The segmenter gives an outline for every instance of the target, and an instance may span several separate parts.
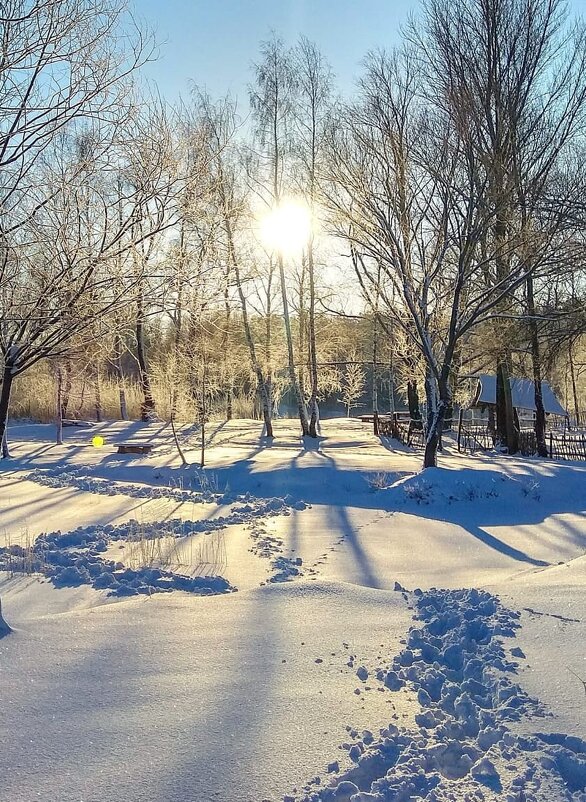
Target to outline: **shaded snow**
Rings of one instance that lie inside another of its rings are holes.
[[[87,431],[68,432],[65,446],[50,446],[51,426],[11,426],[14,459],[0,464],[0,545],[20,544],[22,558],[52,552],[55,561],[46,573],[60,588],[34,577],[0,578],[3,611],[15,633],[0,641],[3,694],[0,731],[12,733],[0,755],[0,799],[23,802],[36,798],[118,802],[154,800],[249,802],[310,799],[460,802],[580,802],[586,717],[584,600],[586,536],[584,495],[586,465],[501,457],[461,457],[446,450],[439,469],[418,473],[420,457],[378,439],[357,421],[322,421],[322,438],[316,443],[298,438],[294,422],[277,421],[275,443],[263,442],[258,422],[237,421],[212,427],[206,472],[180,467],[165,425],[104,424],[91,429],[106,436],[106,449],[91,449]],[[195,583],[208,575],[219,589],[239,591],[202,598],[182,592],[152,594],[153,581]],[[138,433],[158,440],[150,456],[117,456],[113,444]],[[110,574],[144,596],[121,599],[87,583]],[[181,434],[188,457],[195,457],[197,431],[188,428]]]

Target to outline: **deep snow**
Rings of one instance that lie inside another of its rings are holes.
[[[586,529],[584,525],[584,464],[444,454],[440,468],[419,474],[420,456],[373,437],[360,422],[324,421],[319,442],[299,439],[294,422],[277,422],[274,443],[263,441],[259,423],[238,420],[212,429],[207,469],[180,468],[166,426],[110,423],[95,428],[107,438],[104,450],[89,447],[87,431],[73,431],[64,447],[50,445],[51,427],[29,425],[10,429],[15,458],[0,465],[0,543],[0,559],[40,569],[45,577],[0,574],[3,613],[15,632],[0,641],[2,692],[0,765],[0,800],[10,802],[48,800],[177,800],[242,802],[268,800],[495,800],[541,802],[582,799],[586,731],[585,640]],[[111,445],[140,431],[160,443],[150,457],[117,456]]]

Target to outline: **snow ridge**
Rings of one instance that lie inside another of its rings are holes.
[[[208,534],[222,530],[229,526],[246,524],[272,516],[288,515],[293,505],[298,509],[305,508],[304,502],[295,502],[291,497],[258,499],[248,495],[237,497],[241,504],[233,504],[230,514],[202,520],[173,519],[162,522],[138,522],[134,518],[120,525],[100,524],[81,527],[66,533],[59,531],[41,534],[29,549],[16,545],[0,548],[0,570],[24,573],[43,573],[58,587],[90,584],[97,589],[109,589],[110,595],[132,595],[181,590],[199,594],[222,593],[237,590],[221,576],[191,577],[151,566],[135,569],[125,567],[123,563],[103,559],[100,555],[112,542],[146,540],[168,537],[180,538],[200,533]],[[271,565],[276,575],[268,581],[282,581],[300,574],[299,563],[278,557]]]
[[[151,566],[134,569],[125,566],[120,562],[104,559],[99,553],[106,551],[109,541],[104,536],[104,527],[90,527],[65,534],[58,532],[41,535],[29,550],[17,545],[0,549],[0,570],[11,572],[42,573],[57,587],[76,587],[87,583],[97,590],[107,589],[112,596],[128,596],[181,590],[199,595],[209,595],[236,591],[222,576],[201,576],[193,577]]]
[[[187,489],[182,487],[170,487],[150,486],[131,483],[116,484],[113,481],[89,475],[84,467],[37,469],[28,474],[24,478],[35,483],[52,488],[73,487],[77,489],[98,494],[112,496],[121,494],[136,498],[145,498],[149,499],[164,498],[179,502],[204,503],[210,503],[220,500],[224,497],[224,493],[214,492],[210,489],[200,490]]]
[[[428,592],[414,591],[419,625],[410,629],[405,649],[394,658],[389,671],[379,670],[377,678],[395,692],[407,687],[416,693],[421,712],[414,716],[419,729],[399,728],[392,723],[375,737],[368,731],[350,747],[349,754],[355,766],[333,778],[329,786],[311,791],[308,785],[301,802],[432,802],[499,800],[506,802],[586,802],[586,743],[579,738],[561,735],[515,735],[507,725],[522,718],[547,715],[537,700],[531,698],[508,676],[515,673],[518,664],[508,659],[500,637],[512,637],[519,626],[519,613],[505,609],[498,598],[482,590],[432,590]],[[293,802],[298,797],[285,795],[286,802]]]

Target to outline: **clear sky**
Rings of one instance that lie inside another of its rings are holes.
[[[137,13],[154,30],[161,45],[160,59],[146,69],[147,76],[156,80],[163,95],[169,98],[187,93],[190,79],[206,87],[214,97],[228,92],[243,94],[250,79],[250,65],[257,57],[259,42],[268,38],[272,29],[287,42],[293,44],[302,33],[316,43],[332,66],[342,90],[349,90],[360,67],[360,62],[368,50],[381,46],[390,47],[398,42],[399,28],[416,4],[407,0],[206,0],[132,0]]]
[[[171,100],[188,93],[191,80],[206,88],[215,97],[230,91],[234,94],[243,95],[250,80],[250,65],[257,57],[259,44],[273,30],[292,45],[302,33],[317,44],[332,66],[342,92],[349,91],[360,68],[360,63],[368,50],[380,47],[391,47],[398,42],[400,26],[407,20],[410,12],[416,12],[418,3],[411,0],[131,0],[138,15],[154,30],[161,45],[159,60],[146,68],[146,75],[158,83],[162,95]],[[586,0],[569,0],[570,12],[582,14],[586,13]]]

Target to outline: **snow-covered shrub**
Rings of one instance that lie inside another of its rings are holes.
[[[377,473],[370,474],[365,478],[370,488],[374,491],[381,490],[385,489],[389,487],[391,483],[391,475],[386,472],[375,472]]]
[[[539,482],[535,481],[529,481],[521,487],[522,495],[526,498],[530,498],[536,501],[540,501],[541,497]]]
[[[404,485],[405,496],[410,500],[414,501],[419,504],[424,503],[429,503],[433,498],[433,486],[431,485],[423,479]]]
[[[495,498],[499,495],[495,487],[484,488],[478,485],[472,484],[462,484],[462,499],[469,501],[473,501],[484,498]]]

